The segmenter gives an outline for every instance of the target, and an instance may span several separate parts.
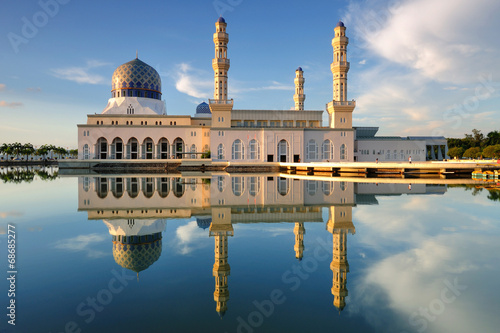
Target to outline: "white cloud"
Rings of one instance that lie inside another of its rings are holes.
[[[105,66],[110,64],[97,60],[90,60],[86,62],[86,66],[78,67],[77,66],[64,68],[51,69],[51,74],[56,77],[65,80],[76,82],[82,84],[108,84],[110,79],[107,79],[101,75],[91,73],[91,70],[100,67]]]
[[[187,224],[179,227],[176,230],[176,235],[177,243],[175,247],[178,252],[182,254],[188,254],[194,250],[203,247],[207,244],[200,241],[208,239],[208,231],[198,227],[197,223],[196,221],[192,221]]]
[[[189,64],[185,63],[180,63],[174,74],[175,78],[175,85],[177,90],[188,95],[196,98],[200,98],[207,99],[211,94],[211,89],[213,89],[213,80],[209,80],[205,78],[206,74],[204,71],[193,69]]]
[[[38,93],[36,92],[40,92],[43,90],[39,87],[30,87],[25,90],[28,92],[33,92]]]
[[[0,84],[0,91],[4,91],[6,87],[6,85],[4,84]]]
[[[97,258],[102,257],[107,255],[107,253],[100,251],[94,249],[95,244],[105,241],[107,237],[103,235],[94,233],[95,234],[82,235],[72,238],[61,240],[56,243],[54,247],[58,249],[73,251],[81,251],[86,252],[88,257]]]
[[[424,76],[440,82],[465,83],[478,80],[479,75],[484,72],[500,74],[500,70],[494,65],[500,53],[496,35],[492,32],[500,29],[500,24],[493,18],[500,9],[499,1],[477,0],[472,7],[469,0],[409,0],[399,2],[395,7],[379,1],[368,1],[351,3],[347,15],[356,33],[365,44],[366,49],[388,60],[413,69]]]
[[[361,65],[365,65],[366,63],[366,59],[362,59],[364,60],[359,61],[360,66]]]
[[[2,100],[1,102],[0,100],[0,107],[16,108],[19,107],[23,106],[23,103],[19,102],[7,102]]]

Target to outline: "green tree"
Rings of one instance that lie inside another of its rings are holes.
[[[491,158],[500,158],[500,144],[496,144],[498,145],[493,145],[485,147],[482,153],[484,157]]]
[[[487,146],[496,145],[500,144],[500,132],[498,131],[492,131],[487,134],[485,145]]]
[[[480,156],[481,155],[481,151],[479,147],[471,147],[464,152],[463,157],[468,158],[476,158]]]
[[[448,155],[452,158],[460,158],[464,155],[465,149],[462,147],[453,147],[448,150]]]
[[[26,160],[28,160],[28,156],[34,154],[35,150],[32,144],[28,143],[23,145],[22,144],[21,150],[21,154],[26,156]]]

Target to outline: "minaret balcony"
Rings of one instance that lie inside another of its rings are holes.
[[[353,100],[351,101],[332,101],[327,104],[327,109],[331,108],[334,106],[356,106],[356,102]]]
[[[212,64],[215,65],[221,64],[223,65],[227,65],[225,64],[229,65],[230,63],[230,59],[224,58],[216,58],[212,60]]]
[[[337,68],[339,67],[345,70],[349,70],[350,66],[350,63],[346,61],[335,61],[331,64],[331,68]]]
[[[209,104],[226,104],[226,105],[228,104],[233,105],[233,99],[224,100],[210,99],[209,100]]]

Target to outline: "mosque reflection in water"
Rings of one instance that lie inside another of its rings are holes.
[[[228,279],[230,274],[228,238],[234,235],[233,223],[294,223],[293,232],[295,236],[294,252],[297,259],[302,260],[304,249],[305,222],[323,222],[322,208],[329,210],[326,228],[333,237],[332,260],[330,266],[333,275],[332,284],[333,305],[340,311],[345,307],[345,299],[348,295],[347,284],[348,263],[347,258],[347,237],[355,233],[355,227],[352,221],[352,208],[361,204],[377,204],[377,195],[444,193],[447,187],[421,184],[415,184],[410,187],[406,184],[349,183],[333,181],[299,180],[274,176],[230,176],[226,174],[216,175],[209,177],[139,177],[135,176],[111,177],[79,177],[79,211],[87,211],[89,220],[103,220],[112,236],[114,258],[117,264],[138,274],[153,264],[160,258],[162,249],[162,233],[165,229],[167,219],[196,217],[199,228],[209,229],[209,236],[215,239],[213,274],[215,281],[214,299],[216,303],[216,310],[222,317],[227,310],[229,298]]]

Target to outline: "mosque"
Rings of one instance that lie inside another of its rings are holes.
[[[227,22],[220,16],[215,25],[216,30],[214,34],[215,56],[212,62],[214,73],[214,97],[207,102],[200,103],[193,116],[167,114],[165,102],[162,98],[161,78],[156,70],[137,58],[118,67],[113,73],[110,99],[101,114],[88,114],[86,124],[78,124],[78,160],[157,160],[209,158],[213,161],[256,163],[273,162],[314,162],[396,161],[405,161],[410,155],[415,162],[446,157],[447,149],[445,137],[376,137],[378,127],[352,127],[352,115],[357,103],[347,98],[347,76],[350,66],[347,57],[348,40],[344,23],[340,20],[334,29],[333,48],[333,61],[330,68],[333,75],[333,100],[325,105],[329,116],[327,127],[322,124],[323,110],[305,110],[304,73],[300,66],[295,72],[294,110],[248,110],[234,109],[234,100],[229,98],[228,75],[229,67]]]

